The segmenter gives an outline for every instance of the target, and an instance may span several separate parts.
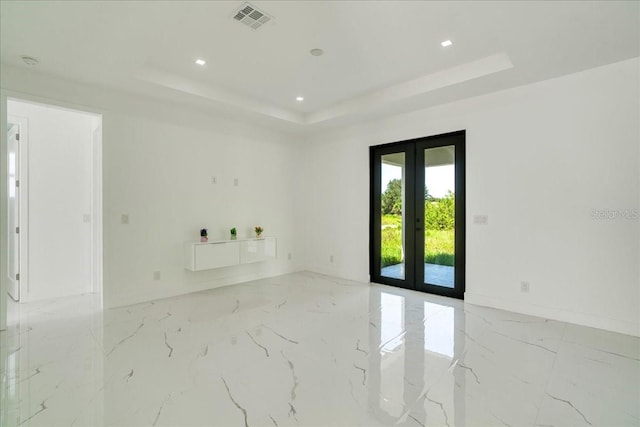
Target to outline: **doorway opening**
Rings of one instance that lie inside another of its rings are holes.
[[[465,258],[465,131],[370,147],[371,170],[370,243],[370,273],[372,281],[462,299],[464,294]]]
[[[94,295],[102,305],[102,117],[96,114],[17,99],[10,97],[7,101],[7,164],[8,273],[8,305],[19,308],[18,303],[28,303],[78,295]],[[7,313],[11,317],[12,311],[9,306]]]

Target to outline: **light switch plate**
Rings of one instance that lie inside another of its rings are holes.
[[[474,215],[473,219],[473,223],[477,225],[488,225],[488,215]]]

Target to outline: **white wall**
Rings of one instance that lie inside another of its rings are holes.
[[[8,253],[8,239],[7,235],[8,221],[7,213],[8,205],[7,183],[8,179],[7,168],[8,153],[7,146],[7,99],[5,94],[0,91],[0,330],[5,330],[7,326],[7,288],[9,280],[7,276],[8,268],[8,256],[4,255]]]
[[[28,200],[23,199],[24,207],[28,206],[28,222],[20,224],[24,239],[28,239],[28,271],[21,270],[21,301],[25,302],[91,292],[91,223],[84,222],[84,215],[91,215],[92,179],[92,132],[96,125],[96,116],[9,100],[8,105],[8,115],[25,118],[28,129],[24,130],[21,142],[22,152],[29,167],[26,175],[21,176],[22,191],[28,190]]]
[[[315,135],[300,156],[299,215],[305,221],[296,229],[307,269],[362,281],[368,280],[369,146],[463,129],[467,130],[467,270],[465,298],[467,302],[548,317],[640,336],[640,278],[638,266],[640,235],[638,219],[592,220],[592,209],[640,209],[639,157],[640,133],[639,62],[638,58],[596,69],[433,108]],[[488,214],[489,226],[473,226],[473,214]],[[530,294],[520,293],[520,282],[530,281]]]
[[[186,106],[70,82],[37,73],[2,66],[3,95],[49,103],[103,115],[104,306],[108,307],[161,298],[294,271],[296,255],[293,245],[293,163],[295,138],[286,134],[236,122]],[[186,271],[182,265],[184,241],[199,239],[199,228],[208,227],[211,237],[226,237],[230,227],[237,226],[240,235],[247,234],[254,225],[263,225],[266,234],[278,237],[278,260],[195,273]],[[129,225],[121,224],[121,214],[129,214]],[[154,271],[161,271],[161,280],[154,280]],[[218,185],[211,184],[210,176],[217,176]],[[239,186],[233,186],[233,178],[239,178]],[[291,252],[294,260],[286,259]]]
[[[158,121],[153,121],[112,113],[104,121],[104,157],[105,255],[104,298],[107,305],[117,305],[256,279],[292,271],[294,264],[287,259],[288,253],[293,252],[293,238],[292,151],[285,138],[251,138],[230,134],[226,135]],[[254,225],[262,225],[266,234],[278,238],[278,261],[225,268],[196,273],[185,270],[183,263],[183,242],[198,239],[200,228],[207,228],[212,239],[229,237],[229,229],[236,226],[239,237],[250,236]],[[121,214],[129,215],[129,225],[121,224]],[[161,281],[153,281],[154,271],[161,271]],[[211,176],[216,176],[217,184],[211,184]],[[239,186],[233,185],[237,177]]]

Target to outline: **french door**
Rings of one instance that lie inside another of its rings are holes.
[[[371,199],[370,214],[370,275],[373,282],[463,299],[465,282],[465,131],[451,133],[371,147],[370,152]]]

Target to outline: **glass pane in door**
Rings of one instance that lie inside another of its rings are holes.
[[[425,217],[424,228],[424,284],[454,288],[455,230],[455,146],[448,146],[425,149],[424,158],[425,175],[424,192]]]
[[[405,280],[405,203],[405,152],[381,155],[381,253],[381,276],[398,279]]]

